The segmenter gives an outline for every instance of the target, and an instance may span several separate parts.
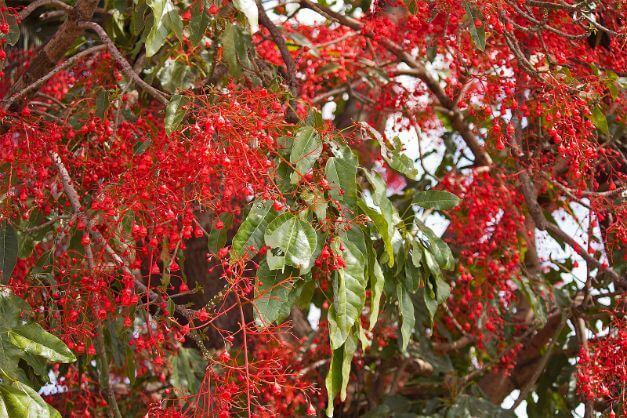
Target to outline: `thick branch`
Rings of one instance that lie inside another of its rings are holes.
[[[60,0],[36,0],[27,6],[19,12],[19,20],[22,21],[28,17],[35,10],[40,7],[51,5],[63,10],[68,13],[73,7],[65,3]]]
[[[67,12],[67,19],[58,29],[50,40],[39,52],[31,62],[29,66],[16,82],[11,91],[10,96],[43,77],[56,66],[57,63],[62,59],[78,38],[82,34],[84,29],[79,24],[79,22],[90,20],[94,13],[99,2],[98,0],[77,0],[76,5]],[[13,103],[10,110],[16,111],[20,110],[24,102],[20,100]]]
[[[560,333],[564,326],[564,320],[562,320],[560,326],[556,327],[550,343],[545,353],[534,369],[531,378],[527,382],[524,387],[520,389],[520,392],[518,397],[510,409],[515,410],[519,406],[521,402],[525,400],[542,374],[551,356]]]

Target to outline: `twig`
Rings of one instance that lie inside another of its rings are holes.
[[[56,74],[68,68],[84,57],[105,49],[105,45],[98,45],[80,52],[69,58],[42,77],[13,95],[4,101],[3,106],[6,109],[10,108],[13,103],[27,95],[29,93],[39,88]]]
[[[247,338],[247,331],[246,320],[243,309],[241,300],[236,290],[234,293],[236,298],[239,309],[240,315],[241,327],[243,338],[244,361],[246,377],[246,384],[247,408],[248,416],[251,417],[252,415],[252,402],[251,398],[250,377],[250,371],[249,358]]]
[[[280,52],[282,59],[286,66],[286,75],[291,96],[290,102],[286,116],[286,120],[291,123],[295,123],[299,120],[296,114],[296,97],[298,97],[298,81],[296,77],[296,73],[297,71],[295,63],[290,53],[285,40],[279,29],[268,16],[260,0],[257,0],[257,6],[259,13],[259,21],[270,33],[270,35]]]
[[[111,387],[109,379],[109,365],[104,340],[102,322],[98,320],[96,322],[96,333],[95,346],[97,354],[99,377],[100,385],[110,406],[109,415],[117,418],[121,418],[121,416],[114,393]],[[64,191],[69,200],[73,210],[79,217],[83,216],[78,195],[72,185],[70,176],[57,153],[51,153],[51,156],[60,175]],[[91,246],[91,244],[86,244],[85,249],[90,270],[94,271],[96,267]]]
[[[464,335],[456,340],[452,342],[432,342],[432,346],[434,350],[439,352],[446,353],[459,350],[475,342],[476,338],[472,336],[468,335]]]
[[[475,134],[473,134],[462,114],[456,109],[453,102],[436,79],[429,73],[425,67],[399,45],[385,37],[379,37],[376,41],[394,55],[401,61],[408,65],[412,70],[409,75],[415,76],[425,83],[429,89],[443,107],[451,111],[451,124],[460,135],[475,156],[475,164],[478,166],[492,166],[492,160]],[[301,0],[302,5],[330,19],[361,33],[364,37],[374,39],[374,33],[363,31],[364,27],[362,23],[354,19],[316,3],[312,0]]]
[[[116,62],[120,65],[124,74],[138,84],[145,91],[163,104],[167,104],[168,100],[165,93],[158,90],[147,83],[135,72],[133,68],[123,56],[101,26],[93,22],[79,22],[79,27],[83,29],[89,29],[95,32],[101,40],[104,43]]]
[[[141,273],[138,271],[133,271],[125,260],[120,256],[116,252],[99,232],[94,228],[91,221],[82,210],[79,197],[73,185],[69,174],[58,154],[51,152],[50,155],[54,162],[60,174],[64,190],[78,218],[82,220],[86,226],[86,230],[99,245],[103,247],[106,253],[128,274],[134,277],[134,284],[140,291],[145,293],[149,300],[158,304],[164,303],[161,296],[147,287],[142,281]],[[196,318],[196,312],[175,304],[175,310],[181,315],[191,322]],[[209,356],[208,351],[199,336],[194,333],[190,333],[191,338],[198,344],[200,349],[204,356]]]
[[[585,353],[589,353],[589,349],[587,332],[587,328],[584,319],[579,316],[575,316],[573,323],[576,334],[580,342],[582,348]],[[592,401],[587,400],[585,404],[585,418],[592,418],[594,409],[594,405]]]

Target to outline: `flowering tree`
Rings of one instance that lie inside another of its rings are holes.
[[[213,0],[38,0],[0,2],[1,89],[0,135],[0,417],[227,417],[231,416],[512,417],[525,406],[528,417],[613,416],[627,413],[627,339],[625,255],[625,122],[627,73],[625,0],[564,0],[294,1]]]

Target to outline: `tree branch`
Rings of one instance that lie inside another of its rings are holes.
[[[82,51],[71,57],[59,65],[42,77],[5,100],[3,100],[3,108],[7,109],[10,108],[13,103],[42,86],[42,85],[56,74],[70,67],[82,58],[105,49],[105,45],[98,45]]]
[[[96,319],[96,332],[95,345],[97,356],[97,365],[100,385],[110,407],[108,411],[109,415],[116,418],[122,417],[113,391],[110,384],[109,377],[109,364],[104,341],[102,322]],[[69,200],[73,210],[78,217],[83,216],[78,195],[72,184],[68,173],[59,156],[55,153],[50,154],[60,175],[64,191]],[[90,270],[94,271],[96,267],[93,255],[91,244],[86,244],[85,249],[88,263]]]
[[[478,166],[488,166],[492,165],[492,160],[477,137],[471,130],[460,111],[456,107],[454,102],[446,93],[438,81],[429,73],[425,67],[399,45],[383,36],[375,40],[400,60],[412,69],[408,74],[415,76],[423,82],[440,103],[440,105],[450,111],[451,123],[475,156],[475,164]],[[374,40],[374,34],[370,32],[363,32],[363,24],[356,20],[318,4],[311,0],[300,0],[301,5],[315,11],[323,16],[335,21],[354,30],[362,32],[363,36],[367,37]]]
[[[102,27],[96,23],[92,22],[80,22],[79,27],[83,29],[89,29],[96,33],[100,39],[105,45],[114,59],[120,66],[124,74],[135,82],[145,91],[164,105],[168,103],[168,100],[165,93],[158,90],[147,83],[135,72],[133,68],[120,52]]]
[[[294,61],[288,49],[284,38],[279,29],[268,16],[260,0],[257,0],[257,6],[259,13],[259,21],[263,26],[267,28],[273,41],[277,47],[286,66],[286,75],[289,87],[292,97],[290,101],[289,108],[286,116],[286,120],[291,123],[295,123],[299,120],[296,114],[296,99],[298,96],[298,82],[296,76],[297,69]]]
[[[61,9],[68,13],[73,7],[65,3],[60,0],[36,0],[28,5],[19,12],[18,16],[20,21],[22,21],[28,17],[35,10],[40,7],[51,5]]]
[[[539,230],[548,232],[563,240],[567,244],[588,263],[599,270],[604,272],[609,275],[616,284],[627,289],[627,280],[619,276],[611,267],[602,265],[597,259],[592,256],[574,239],[555,224],[547,220],[537,200],[538,197],[534,182],[531,178],[527,169],[520,167],[520,159],[525,156],[519,139],[522,132],[519,116],[514,115],[511,120],[515,127],[515,131],[511,138],[513,151],[516,155],[516,163],[521,170],[519,177],[521,184],[521,189],[530,215]]]
[[[61,25],[50,40],[39,52],[31,62],[29,66],[14,84],[9,95],[10,97],[16,92],[22,91],[25,87],[45,76],[62,59],[78,38],[82,34],[84,29],[80,27],[79,22],[87,21],[91,19],[100,0],[77,0],[75,6],[68,10],[67,14],[68,18]],[[23,101],[19,100],[12,103],[10,111],[19,111],[24,105]]]
[[[128,274],[134,277],[134,284],[140,291],[145,293],[149,300],[154,303],[160,304],[164,302],[161,296],[147,287],[142,281],[142,277],[140,272],[131,270],[127,262],[120,256],[116,252],[99,232],[94,228],[91,220],[86,216],[81,207],[79,196],[74,187],[70,176],[59,155],[50,151],[50,155],[60,175],[64,190],[77,217],[85,223],[86,229],[92,237],[119,266]],[[196,311],[175,304],[175,310],[189,321],[193,321],[196,317]],[[200,337],[193,332],[190,335],[198,345],[204,356],[208,356],[208,352]]]
[[[556,328],[548,347],[542,358],[535,368],[531,377],[527,382],[524,387],[520,389],[520,392],[518,397],[510,409],[513,411],[519,406],[521,402],[525,400],[531,391],[544,370],[550,358],[560,333],[564,326],[565,322],[562,318],[560,325]]]

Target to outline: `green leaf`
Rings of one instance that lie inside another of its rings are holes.
[[[191,17],[189,24],[190,32],[190,36],[189,38],[192,45],[197,45],[202,39],[208,26],[209,22],[209,16],[206,10],[206,4],[205,0],[201,0],[192,2]]]
[[[346,268],[335,271],[333,277],[333,285],[334,297],[333,304],[328,311],[329,329],[332,349],[336,349],[343,344],[348,336],[353,325],[359,320],[365,301],[365,291],[367,280],[365,273],[366,261],[364,236],[359,228],[353,227],[349,232],[336,239],[331,243],[331,247],[336,254],[341,254],[346,264]],[[343,245],[344,251],[340,250]]]
[[[357,204],[364,214],[370,218],[382,238],[386,252],[388,256],[388,264],[390,267],[394,265],[394,251],[392,243],[392,240],[394,232],[394,227],[389,218],[382,214],[380,208],[371,208],[364,200],[360,200]]]
[[[276,213],[273,209],[273,201],[255,201],[252,205],[251,209],[246,218],[240,226],[232,241],[231,252],[231,257],[240,258],[252,245],[258,252],[264,244],[264,234],[269,223],[276,217]]]
[[[422,298],[429,317],[429,324],[432,324],[436,313],[437,312],[438,304],[435,298],[435,293],[429,288],[422,288],[418,291],[417,295]]]
[[[431,273],[424,289],[423,299],[430,316],[430,321],[432,322],[438,306],[446,301],[450,294],[450,285],[444,281],[440,270],[432,254],[428,250],[424,250],[424,257],[427,269],[431,271]]]
[[[302,196],[303,200],[307,203],[314,212],[317,218],[321,221],[326,218],[326,215],[328,207],[328,203],[322,191],[316,188],[311,192],[307,191],[303,191]]]
[[[134,147],[134,155],[140,155],[144,153],[149,147],[152,143],[152,139],[148,138],[149,139],[146,139],[142,142],[137,142]]]
[[[316,73],[318,75],[322,75],[326,74],[331,73],[341,68],[341,66],[337,64],[333,63],[329,63],[319,68]]]
[[[340,157],[330,157],[327,161],[325,169],[325,177],[331,186],[330,193],[333,198],[337,200],[346,202],[349,206],[353,206],[356,202],[357,196],[357,187],[356,183],[357,165],[355,159],[348,159]],[[342,195],[340,191],[344,193]]]
[[[592,110],[590,118],[597,129],[603,133],[603,134],[608,135],[609,133],[609,129],[607,119],[600,106],[595,106]]]
[[[432,277],[438,278],[442,278],[442,273],[440,268],[432,253],[427,249],[423,253],[426,267],[430,272]]]
[[[185,105],[189,102],[189,98],[185,96],[181,95],[173,95],[168,104],[166,108],[165,117],[165,132],[169,135],[176,130],[182,121],[186,114],[185,109]]]
[[[145,47],[146,49],[146,56],[150,57],[156,54],[164,44],[166,39],[172,31],[181,39],[182,37],[182,22],[177,10],[170,0],[146,0],[147,5],[151,8],[153,15],[153,25],[146,39]]]
[[[233,0],[233,5],[246,16],[247,21],[248,21],[251,34],[257,32],[259,28],[258,23],[258,12],[257,5],[254,0]]]
[[[0,332],[0,379],[7,381],[17,381],[30,384],[30,380],[22,367],[21,359],[32,367],[36,374],[46,375],[46,359],[67,362],[74,361],[74,355],[59,339],[46,332],[38,325],[32,322],[24,324],[25,320],[30,312],[30,307],[27,303],[7,289],[0,289]]]
[[[413,294],[419,287],[421,282],[422,274],[420,269],[414,265],[413,261],[411,262],[405,262],[401,274],[401,280],[404,285],[406,290]],[[413,257],[413,250],[412,255]]]
[[[223,224],[223,229],[218,229],[213,225],[208,237],[208,249],[211,253],[215,254],[222,248],[226,245],[228,232],[233,222],[234,217],[233,213],[222,213],[219,217]]]
[[[402,150],[403,146],[399,137],[395,137],[392,144],[387,143],[379,132],[366,122],[360,122],[360,125],[364,131],[369,133],[371,137],[375,139],[379,144],[381,152],[381,155],[390,167],[409,178],[415,178],[418,173],[414,161],[407,156]]]
[[[309,52],[315,57],[321,57],[315,45],[305,36],[298,32],[290,32],[285,34],[285,36],[292,39],[296,44],[309,48]]]
[[[26,313],[30,312],[30,306],[20,298],[16,296],[7,288],[2,288],[0,291],[0,317],[3,321],[0,321],[0,368],[4,374],[14,379],[19,379],[25,377],[22,370],[18,368],[18,363],[23,351],[10,342],[8,332],[13,328],[21,324],[20,315]]]
[[[138,36],[143,32],[147,22],[146,14],[148,7],[144,1],[138,1],[133,8],[131,16],[130,26],[131,34],[134,36]]]
[[[238,78],[242,73],[242,67],[247,68],[251,67],[248,51],[253,48],[249,37],[244,34],[239,26],[227,23],[221,39],[223,48],[223,57],[231,75]]]
[[[412,264],[416,267],[420,267],[421,265],[422,258],[423,256],[422,247],[418,242],[414,241],[411,244],[412,247],[411,254],[410,253]]]
[[[12,225],[7,222],[0,223],[0,283],[5,284],[8,282],[17,261],[18,247],[18,243],[17,234]]]
[[[478,8],[471,4],[467,1],[464,1],[463,4],[466,11],[466,15],[469,20],[469,29],[471,37],[475,45],[475,47],[481,51],[484,51],[486,46],[486,40],[484,27],[485,23],[482,15]],[[474,22],[478,20],[482,22],[482,26],[476,26]]]
[[[430,208],[438,210],[448,210],[457,206],[461,200],[456,196],[450,192],[437,190],[429,190],[425,191],[417,192],[414,197],[413,203],[424,208]]]
[[[415,162],[404,153],[402,149],[402,144],[399,138],[395,137],[393,141],[394,145],[390,153],[384,152],[382,146],[382,155],[391,168],[409,178],[414,178],[419,174],[415,166]]]
[[[364,171],[367,179],[373,187],[372,199],[375,205],[370,205],[363,199],[357,203],[362,210],[373,222],[383,240],[388,258],[388,264],[391,268],[394,264],[394,249],[392,243],[396,229],[395,224],[395,220],[398,216],[396,210],[387,196],[387,187],[380,174],[376,173],[372,174],[368,171]]]
[[[294,165],[297,172],[292,174],[290,183],[295,184],[299,182],[301,175],[305,175],[313,166],[316,161],[320,156],[322,151],[322,142],[314,128],[309,126],[299,129],[296,133],[290,156],[290,162]]]
[[[350,336],[342,346],[337,349],[333,350],[329,371],[325,380],[328,397],[327,416],[333,416],[334,408],[334,399],[339,394],[342,401],[346,400],[346,389],[350,379],[350,372],[352,359],[357,349],[357,338],[352,332]]]
[[[277,270],[270,270],[266,260],[262,260],[257,271],[255,291],[255,298],[253,304],[253,312],[260,326],[266,326],[280,319],[288,314],[294,301],[288,304],[290,291],[293,286],[291,282],[292,278],[291,269],[285,271]]]
[[[191,67],[181,60],[176,60],[168,58],[157,73],[157,76],[164,90],[170,93],[174,93],[180,90],[188,89],[194,87],[193,79],[193,75]]]
[[[0,417],[15,418],[61,418],[60,413],[45,402],[35,390],[18,381],[14,381],[10,385],[6,383],[0,383]]]
[[[284,213],[273,220],[268,225],[264,235],[265,243],[272,248],[280,250],[281,254],[275,255],[273,264],[270,261],[273,257],[270,251],[268,253],[269,257],[268,262],[271,269],[281,268],[286,265],[292,266],[300,269],[303,273],[308,271],[311,267],[312,263],[312,257],[316,248],[317,240],[316,232],[309,223],[289,213]]]
[[[416,0],[403,0],[408,9],[408,10],[412,15],[416,13]]]
[[[196,394],[200,388],[206,364],[197,349],[180,347],[177,354],[170,357],[170,363],[172,367],[172,372],[170,378],[170,382],[180,393],[187,394]]]
[[[458,396],[455,400],[455,403],[450,407],[446,413],[445,418],[487,417],[496,418],[514,418],[517,416],[513,411],[504,409],[498,405],[494,404],[488,400],[463,394]],[[569,412],[566,416],[570,416]]]
[[[44,358],[40,356],[30,354],[24,352],[21,356],[24,361],[32,368],[34,372],[42,381],[47,383],[50,381],[48,373],[48,361]]]
[[[108,91],[102,88],[98,93],[96,98],[96,102],[95,115],[99,118],[104,118],[105,113],[109,105],[110,100],[108,95]]]
[[[415,315],[414,306],[409,292],[404,288],[400,282],[396,286],[396,290],[398,302],[398,308],[402,319],[401,328],[401,347],[402,351],[406,351],[408,345],[412,335],[415,325]]]
[[[435,259],[435,258],[429,250],[425,250],[424,253],[425,267],[431,272],[425,291],[433,293],[431,295],[427,295],[435,300],[438,305],[444,303],[448,298],[450,294],[450,285],[444,281],[442,273]]]
[[[534,321],[540,326],[544,326],[548,320],[547,311],[543,303],[541,298],[537,296],[533,288],[528,284],[526,280],[522,279],[518,280],[513,280],[517,283],[526,300],[528,301],[529,305],[532,309],[534,314]]]
[[[13,328],[9,332],[9,339],[12,344],[28,353],[38,355],[47,359],[53,362],[62,362],[67,363],[76,361],[76,357],[72,352],[60,339],[44,330],[41,326],[33,322]]]
[[[0,334],[6,332],[7,330],[16,326],[20,323],[20,315],[30,313],[30,307],[24,300],[13,294],[8,288],[0,288],[0,318],[3,318],[0,322]]]
[[[343,347],[344,351],[342,359],[342,383],[340,389],[340,400],[342,401],[346,400],[347,393],[346,391],[350,378],[351,363],[358,346],[357,342],[358,340],[354,332],[352,332],[345,342]]]
[[[372,256],[372,264],[370,270],[370,293],[371,297],[370,304],[369,330],[372,331],[377,321],[380,308],[380,302],[383,291],[385,280],[381,267],[375,256]]]
[[[328,417],[332,417],[334,414],[334,398],[340,393],[343,379],[342,375],[342,371],[344,348],[340,347],[332,352],[330,366],[325,380],[325,384],[327,392],[328,404],[326,413]]]
[[[451,270],[454,268],[455,262],[453,255],[448,245],[423,223],[415,218],[415,222],[418,227],[425,235],[428,239],[430,245],[429,250],[432,253],[441,269],[447,270]]]

